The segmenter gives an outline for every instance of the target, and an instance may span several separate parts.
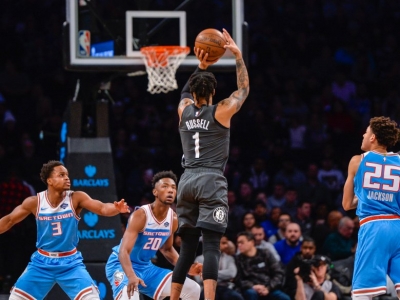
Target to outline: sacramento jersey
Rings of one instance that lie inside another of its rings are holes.
[[[53,207],[49,201],[47,191],[44,191],[37,194],[38,198],[38,203],[36,215],[37,231],[37,240],[36,247],[50,252],[62,252],[69,251],[77,247],[78,239],[78,223],[80,219],[76,214],[72,204],[72,198],[71,198],[73,191],[66,191],[64,199],[61,202],[57,207]]]
[[[82,255],[76,248],[78,241],[78,223],[80,219],[76,214],[72,202],[72,197],[73,191],[66,191],[65,196],[57,207],[52,206],[49,200],[47,190],[37,194],[38,202],[36,214],[37,232],[37,241],[36,245],[38,250],[32,254],[31,261],[12,289],[12,293],[17,295],[23,299],[44,299],[53,286],[57,283],[70,299],[80,300],[86,296],[93,293],[98,294],[98,291],[94,292],[95,287],[94,283],[82,261]]]
[[[160,222],[154,216],[151,208],[151,204],[140,206],[140,209],[143,209],[146,215],[146,223],[145,227],[142,232],[139,233],[137,238],[133,249],[130,255],[131,262],[134,264],[147,265],[151,264],[151,259],[155,256],[158,249],[161,248],[168,238],[172,235],[173,215],[173,210],[169,208],[166,218]],[[113,251],[118,254],[121,244],[113,248]]]
[[[219,123],[215,118],[216,105],[212,105],[208,106],[204,105],[199,109],[193,104],[186,107],[183,111],[179,128],[184,156],[183,166],[186,168],[215,168],[224,170],[228,158],[229,152],[230,130]]]
[[[354,179],[355,193],[358,199],[357,214],[361,219],[371,216],[380,215],[395,215],[400,216],[400,196],[399,192],[400,186],[400,155],[393,153],[386,153],[386,154],[370,151],[361,155],[361,161],[358,170]]]
[[[390,153],[379,153],[371,151],[361,154],[361,161],[354,179],[354,192],[358,199],[357,214],[360,218],[360,228],[358,234],[358,242],[355,256],[354,271],[352,283],[352,295],[366,295],[373,297],[387,292],[387,275],[391,278],[397,290],[400,290],[400,271],[398,267],[400,263],[400,242],[397,235],[400,230],[400,198],[399,194],[400,174],[400,158],[398,154]]]
[[[172,231],[174,211],[169,208],[166,218],[160,222],[154,217],[150,204],[139,207],[146,213],[146,224],[142,231],[138,234],[135,244],[131,252],[130,257],[131,263],[137,277],[142,279],[145,283],[146,287],[139,285],[138,290],[142,293],[153,299],[163,299],[162,292],[168,279],[172,274],[172,270],[164,269],[154,265],[150,260],[155,257],[157,251],[173,233]],[[115,247],[106,264],[106,275],[108,280],[111,285],[113,292],[113,298],[117,300],[122,297],[123,289],[128,283],[128,278],[126,277],[118,257],[120,245]]]

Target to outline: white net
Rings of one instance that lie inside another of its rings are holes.
[[[143,54],[143,58],[148,76],[148,87],[147,91],[152,94],[161,93],[167,93],[178,88],[178,86],[175,77],[176,71],[183,60],[188,54],[190,50],[189,47],[173,46],[150,46],[141,48],[141,53]]]

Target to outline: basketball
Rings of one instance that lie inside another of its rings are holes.
[[[214,29],[210,28],[202,31],[198,34],[195,40],[195,48],[199,48],[208,53],[208,57],[207,61],[212,62],[216,61],[223,56],[226,50],[224,47],[226,41],[221,31]]]

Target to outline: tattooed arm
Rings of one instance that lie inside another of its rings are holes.
[[[223,28],[223,33],[228,43],[224,47],[228,49],[235,55],[236,59],[236,65],[237,81],[238,89],[230,95],[230,97],[223,100],[219,102],[217,108],[215,117],[220,123],[226,127],[230,127],[230,120],[233,115],[238,112],[246,99],[249,93],[249,79],[248,72],[242,57],[242,53],[228,32]]]

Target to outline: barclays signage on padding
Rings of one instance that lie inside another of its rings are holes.
[[[107,178],[94,178],[97,172],[97,168],[95,166],[91,165],[87,165],[86,167],[85,165],[84,171],[87,176],[87,178],[76,178],[72,180],[72,185],[75,187],[108,187],[109,185],[109,179]]]
[[[80,230],[78,231],[78,235],[79,239],[112,239],[116,238],[116,236],[115,229],[96,229],[92,228],[95,227],[99,220],[99,216],[97,214],[90,212],[86,212],[83,217],[83,220],[85,224],[89,227],[91,227],[91,229],[86,229]]]

